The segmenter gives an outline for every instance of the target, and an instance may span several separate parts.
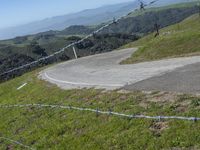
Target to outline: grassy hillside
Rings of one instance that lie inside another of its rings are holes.
[[[123,47],[136,47],[141,46],[137,52],[132,55],[132,57],[124,61],[123,63],[132,63],[144,61],[148,61],[161,59],[165,58],[178,57],[182,56],[199,55],[200,53],[200,18],[198,14],[196,14],[186,19],[180,23],[170,26],[161,30],[160,32],[160,36],[155,38],[154,37],[154,33],[147,36],[135,42],[127,44]]]
[[[184,8],[193,7],[197,5],[198,3],[198,1],[193,1],[195,2],[189,1],[191,2],[188,2],[184,3],[186,2],[176,4],[170,5],[159,7],[152,7],[145,10],[144,11],[136,10],[135,11],[130,13],[126,16],[127,18],[130,17],[134,17],[140,15],[142,15],[149,12],[159,12],[165,10],[177,8]]]
[[[191,121],[165,120],[157,121],[141,119],[129,119],[104,115],[100,115],[97,117],[95,113],[74,111],[55,108],[0,108],[0,137],[7,137],[37,149],[72,149],[76,150],[101,149],[153,149],[169,149],[174,148],[181,149],[185,148],[192,149],[200,149],[200,135],[199,130],[200,126],[200,122],[195,123]],[[32,103],[47,104],[69,105],[81,107],[97,108],[105,111],[109,109],[113,111],[129,114],[160,115],[194,116],[199,117],[200,111],[200,97],[194,96],[169,93],[163,93],[155,92],[147,94],[139,92],[126,93],[117,91],[107,92],[100,90],[91,89],[77,90],[62,90],[51,84],[37,79],[37,71],[35,71],[1,84],[0,85],[0,105],[7,104],[28,104]],[[14,144],[0,138],[0,149],[25,149]],[[24,83],[28,83],[25,87],[20,90],[16,88]]]

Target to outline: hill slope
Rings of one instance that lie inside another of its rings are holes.
[[[200,135],[199,130],[200,126],[200,122],[171,120],[163,120],[159,121],[155,120],[137,119],[127,119],[122,117],[118,117],[110,115],[97,115],[95,113],[61,109],[57,107],[53,108],[40,108],[30,107],[24,108],[20,107],[0,108],[0,137],[6,137],[20,142],[33,148],[40,149],[69,149],[73,150],[94,149],[142,149],[185,149],[200,149]],[[0,105],[25,104],[46,104],[83,107],[104,110],[109,110],[129,114],[139,114],[157,116],[163,115],[190,116],[199,116],[200,97],[185,95],[178,95],[170,93],[160,93],[156,92],[148,94],[140,93],[142,92],[124,93],[115,91],[111,92],[107,92],[100,90],[91,89],[62,91],[58,87],[37,79],[39,70],[24,75],[4,83],[0,84]],[[0,138],[0,149],[23,149],[25,148]],[[16,88],[27,82],[26,86],[19,90]]]
[[[154,38],[154,34],[151,34],[135,42],[129,44],[123,47],[129,47],[142,46],[137,52],[132,55],[133,56],[122,63],[133,63],[137,62],[154,60],[172,57],[176,57],[192,55],[199,55],[200,53],[200,18],[198,14],[197,14],[188,18],[182,22],[163,29],[160,32],[160,36],[156,38]]]
[[[0,39],[4,39],[13,38],[17,36],[21,36],[26,35],[33,34],[50,30],[62,30],[67,27],[71,25],[90,25],[99,24],[103,22],[106,22],[114,17],[118,17],[124,15],[133,10],[139,7],[139,5],[138,1],[134,1],[132,2],[128,2],[117,4],[100,7],[100,8],[85,10],[77,13],[60,16],[58,16],[34,22],[20,26],[13,27],[0,30]],[[162,1],[163,0],[159,1],[154,5],[152,6],[160,6],[184,2],[188,2],[188,0],[168,0]],[[149,0],[145,2],[149,2],[152,0]]]

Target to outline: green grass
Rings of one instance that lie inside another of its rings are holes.
[[[181,3],[169,5],[161,7],[152,7],[148,8],[143,11],[137,10],[132,12],[126,16],[126,18],[130,17],[134,17],[145,14],[145,13],[150,12],[158,12],[164,10],[176,8],[183,8],[192,7],[198,4],[200,2],[196,1],[192,1],[194,2]]]
[[[199,55],[200,53],[200,18],[198,14],[197,14],[188,18],[182,22],[165,28],[160,31],[161,32],[159,37],[155,38],[154,37],[154,33],[147,36],[135,42],[127,44],[122,48],[138,47],[140,46],[139,50],[135,53],[131,57],[121,63],[123,63],[127,64],[139,62],[156,60],[160,59],[176,57],[195,55]]]
[[[97,118],[95,113],[74,111],[58,109],[14,108],[0,108],[0,136],[8,137],[21,142],[34,148],[41,149],[79,149],[83,150],[94,149],[148,149],[152,150],[159,149],[182,148],[200,148],[200,122],[196,122],[171,120],[159,122],[151,120],[139,119],[129,119],[111,116],[101,115]],[[34,103],[47,104],[70,105],[81,107],[98,108],[102,110],[107,110],[110,108],[114,111],[130,114],[159,115],[198,116],[200,112],[199,105],[200,97],[188,95],[180,95],[167,93],[154,92],[150,94],[139,92],[123,93],[118,91],[106,92],[102,90],[89,89],[77,90],[62,90],[51,84],[37,79],[38,72],[35,71],[1,84],[0,85],[0,104],[27,104]],[[0,149],[6,149],[8,146],[14,149],[24,149],[21,147],[0,139]],[[26,81],[29,84],[17,92],[16,88]]]
[[[192,7],[198,4],[198,1],[194,1],[192,2],[182,3],[169,5],[160,7],[151,7],[144,10],[145,11],[136,10],[127,15],[126,18],[140,16],[138,15],[142,15],[149,12],[158,12],[164,10],[176,8],[183,8]]]

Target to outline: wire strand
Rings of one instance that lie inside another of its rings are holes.
[[[173,119],[182,120],[195,121],[199,121],[200,119],[200,118],[196,117],[191,117],[175,116],[154,116],[138,115],[132,115],[116,112],[112,112],[111,110],[107,111],[103,111],[98,109],[85,108],[81,107],[70,106],[58,105],[39,104],[17,104],[15,105],[0,105],[0,108],[15,108],[13,107],[22,108],[27,108],[31,107],[40,108],[56,108],[72,110],[84,111],[95,112],[95,113],[111,115],[111,114],[117,116],[125,117],[129,118],[152,119],[160,120],[161,119]]]
[[[2,76],[9,73],[19,70],[32,65],[40,62],[41,61],[48,59],[65,51],[65,49],[69,48],[76,45],[93,36],[93,34],[95,34],[103,30],[103,29],[108,27],[114,23],[113,21],[107,21],[110,22],[106,24],[98,29],[99,30],[94,31],[90,34],[78,41],[72,43],[68,45],[56,52],[48,56],[43,57],[30,63],[25,64],[21,66],[15,68],[4,72],[0,74],[0,76]],[[126,16],[127,16],[126,14],[122,16],[117,19],[116,18],[116,22],[125,17]],[[151,5],[150,3],[147,5]]]

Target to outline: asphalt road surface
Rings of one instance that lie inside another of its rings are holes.
[[[177,69],[173,71],[160,76],[153,77],[134,84],[125,86],[124,89],[129,90],[133,90],[152,91],[165,91],[185,93],[199,94],[200,92],[200,63],[196,63],[194,64],[185,66]]]
[[[178,76],[176,72],[185,66],[187,70],[189,65],[194,64],[200,62],[200,56],[181,58],[168,59],[164,60],[148,62],[141,63],[128,65],[119,65],[119,62],[131,56],[137,49],[125,49],[123,50],[116,51],[95,55],[86,57],[75,60],[68,61],[54,66],[40,72],[39,78],[51,82],[64,89],[85,88],[104,88],[110,90],[121,88],[125,87],[123,88],[130,90],[135,90],[140,89],[144,90],[153,89],[162,90],[171,89],[170,85],[175,89],[179,89],[172,83],[177,84],[185,84],[179,86],[186,86],[184,80],[184,76],[182,79],[182,83],[178,81],[180,75],[182,76],[181,72]],[[173,73],[169,79],[168,77],[169,73]],[[166,86],[171,80],[172,84]],[[165,78],[161,78],[163,74]],[[159,85],[162,81],[163,85]],[[195,77],[191,73],[190,77],[191,76]],[[172,76],[176,76],[176,79]],[[189,70],[188,75],[190,75]],[[198,76],[196,74],[196,79]],[[166,82],[166,84],[163,83]],[[191,84],[192,87],[192,81]],[[195,69],[195,64],[194,69]]]

